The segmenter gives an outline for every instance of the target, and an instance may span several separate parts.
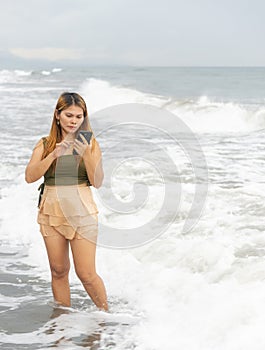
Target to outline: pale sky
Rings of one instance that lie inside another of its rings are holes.
[[[265,66],[265,47],[264,43],[265,31],[265,2],[261,0],[181,0],[37,0],[0,0],[0,69],[8,62],[16,62],[18,58],[23,58],[25,63],[31,59],[45,61],[59,64],[63,62],[71,64],[104,65],[165,66]]]

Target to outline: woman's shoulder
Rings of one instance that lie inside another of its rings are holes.
[[[48,136],[45,136],[41,137],[35,146],[35,148],[42,146],[45,147],[47,142]]]
[[[45,145],[46,144],[48,140],[48,136],[44,136],[41,138],[40,142],[42,139],[42,141],[44,144]]]

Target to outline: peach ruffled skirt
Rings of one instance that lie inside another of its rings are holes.
[[[98,232],[98,210],[93,198],[92,192],[89,186],[85,182],[84,184],[64,186],[49,186],[45,185],[38,213],[37,220],[40,226],[40,230],[43,236],[55,235],[55,232],[62,235],[67,239],[71,240],[75,238],[85,238],[91,240],[96,240]]]

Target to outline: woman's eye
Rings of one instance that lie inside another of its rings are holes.
[[[66,114],[67,117],[70,118],[74,116],[70,114]],[[80,115],[76,116],[77,119],[81,119],[82,117],[82,115]]]

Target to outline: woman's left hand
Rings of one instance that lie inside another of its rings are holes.
[[[86,154],[91,154],[91,150],[92,146],[91,145],[91,140],[89,144],[83,135],[80,135],[81,139],[82,137],[83,142],[82,142],[77,139],[74,140],[74,144],[73,146],[75,151],[82,157]]]

